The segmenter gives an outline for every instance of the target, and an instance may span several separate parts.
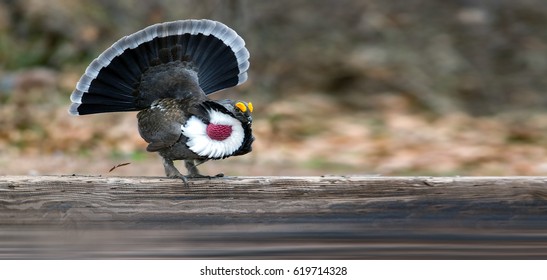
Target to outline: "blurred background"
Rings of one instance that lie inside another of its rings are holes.
[[[547,2],[540,0],[451,0],[443,1],[409,0],[382,1],[346,0],[279,0],[275,1],[219,0],[110,1],[106,0],[1,0],[0,5],[0,175],[35,174],[80,174],[110,176],[133,175],[164,176],[159,156],[145,151],[146,144],[137,131],[135,113],[115,113],[76,117],[68,115],[69,96],[88,64],[104,50],[121,37],[158,22],[194,18],[209,18],[223,22],[237,31],[246,41],[251,57],[249,80],[243,85],[214,94],[213,98],[230,98],[251,101],[255,106],[253,130],[257,139],[252,154],[204,164],[200,168],[203,174],[261,175],[381,174],[386,175],[547,175],[547,156],[544,147],[547,143],[547,79]],[[129,164],[109,171],[112,167],[123,163]]]

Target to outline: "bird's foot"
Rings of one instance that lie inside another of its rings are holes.
[[[177,174],[167,174],[167,177],[173,179],[179,179],[183,181],[185,187],[188,187],[188,176],[185,176],[179,173]]]
[[[224,174],[222,173],[220,173],[216,175],[212,176],[204,175],[198,173],[196,174],[190,174],[186,177],[190,178],[205,179],[211,179],[224,177]]]
[[[186,187],[188,187],[188,176],[185,176],[180,173],[176,168],[173,163],[173,161],[169,159],[163,158],[163,163],[165,170],[166,175],[168,178],[177,179],[181,179]]]

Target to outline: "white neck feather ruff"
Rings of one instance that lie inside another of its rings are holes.
[[[208,112],[210,116],[210,123],[217,125],[228,125],[232,127],[232,132],[230,136],[221,141],[212,139],[207,135],[207,124],[195,116],[191,116],[184,125],[181,126],[182,132],[188,139],[186,143],[189,149],[200,156],[206,157],[212,159],[219,159],[227,157],[231,155],[239,149],[243,143],[245,135],[241,122],[229,115],[213,110],[209,110]]]

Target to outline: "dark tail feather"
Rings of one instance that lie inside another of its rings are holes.
[[[249,54],[241,37],[233,30],[221,23],[209,20],[183,20],[153,25],[135,33],[122,38],[115,43],[90,64],[81,78],[71,96],[72,105],[69,112],[74,115],[80,115],[107,112],[140,110],[150,105],[148,101],[144,104],[137,102],[139,95],[144,93],[137,93],[141,76],[148,68],[157,64],[180,60],[190,60],[198,70],[199,87],[207,94],[246,82],[249,65]],[[145,100],[153,100],[155,97],[146,97]]]

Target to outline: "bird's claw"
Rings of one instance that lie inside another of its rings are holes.
[[[213,176],[198,174],[191,174],[187,176],[188,178],[205,179],[212,179],[217,178],[224,177],[224,174],[222,173],[220,173]]]
[[[224,173],[220,173],[213,176],[204,175],[198,174],[192,174],[185,176],[181,174],[175,174],[168,176],[168,178],[175,179],[179,179],[183,181],[185,187],[189,187],[188,183],[188,179],[209,179],[220,178],[224,177]]]
[[[188,177],[181,174],[176,174],[167,176],[168,178],[175,179],[179,179],[183,181],[185,187],[188,187]]]

